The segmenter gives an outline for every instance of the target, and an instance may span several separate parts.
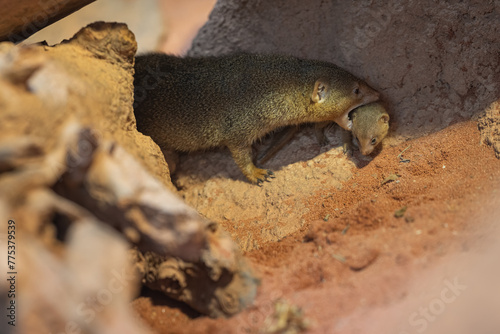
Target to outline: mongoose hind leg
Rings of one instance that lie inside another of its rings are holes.
[[[228,146],[233,158],[240,169],[250,182],[260,185],[265,181],[269,181],[268,178],[274,178],[274,174],[271,170],[257,168],[252,161],[252,149],[250,145],[246,146]]]

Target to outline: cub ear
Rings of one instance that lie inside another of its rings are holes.
[[[380,120],[384,123],[388,123],[390,118],[389,119],[389,115],[387,114],[383,114],[380,118]]]
[[[311,100],[315,103],[323,103],[326,99],[327,93],[329,89],[329,86],[324,79],[320,79],[315,82],[315,83],[313,91],[311,96]]]

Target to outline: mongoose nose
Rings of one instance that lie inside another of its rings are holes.
[[[360,150],[361,154],[365,156],[366,156],[372,153],[373,150],[369,149],[365,149],[367,150]]]

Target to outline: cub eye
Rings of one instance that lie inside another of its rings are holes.
[[[375,145],[377,141],[377,139],[376,138],[372,138],[371,143],[373,145]]]
[[[359,88],[355,88],[353,92],[354,92],[355,95],[358,95],[360,92]]]

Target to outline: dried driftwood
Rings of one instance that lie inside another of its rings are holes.
[[[46,0],[42,1],[36,0],[19,0],[15,1],[5,0],[0,0],[0,8],[2,8],[3,18],[0,22],[0,41],[4,41],[19,42],[27,38],[39,30],[59,20],[96,0]]]
[[[3,225],[9,218],[16,221],[23,247],[19,270],[30,277],[23,282],[23,305],[31,305],[22,326],[26,333],[37,327],[50,332],[63,332],[68,324],[77,326],[84,332],[147,332],[128,313],[127,304],[142,283],[187,303],[200,312],[213,316],[227,316],[237,312],[253,301],[257,282],[232,240],[215,224],[203,218],[173,193],[166,164],[159,149],[151,140],[136,131],[132,107],[132,69],[136,47],[133,35],[123,24],[109,24],[100,22],[83,29],[69,41],[54,47],[38,45],[22,47],[8,43],[0,44],[0,104],[3,108],[0,118],[0,216]],[[126,288],[113,290],[111,286],[122,267],[126,272]],[[89,307],[94,311],[82,312],[82,307]],[[174,284],[179,284],[180,289],[174,290]]]

